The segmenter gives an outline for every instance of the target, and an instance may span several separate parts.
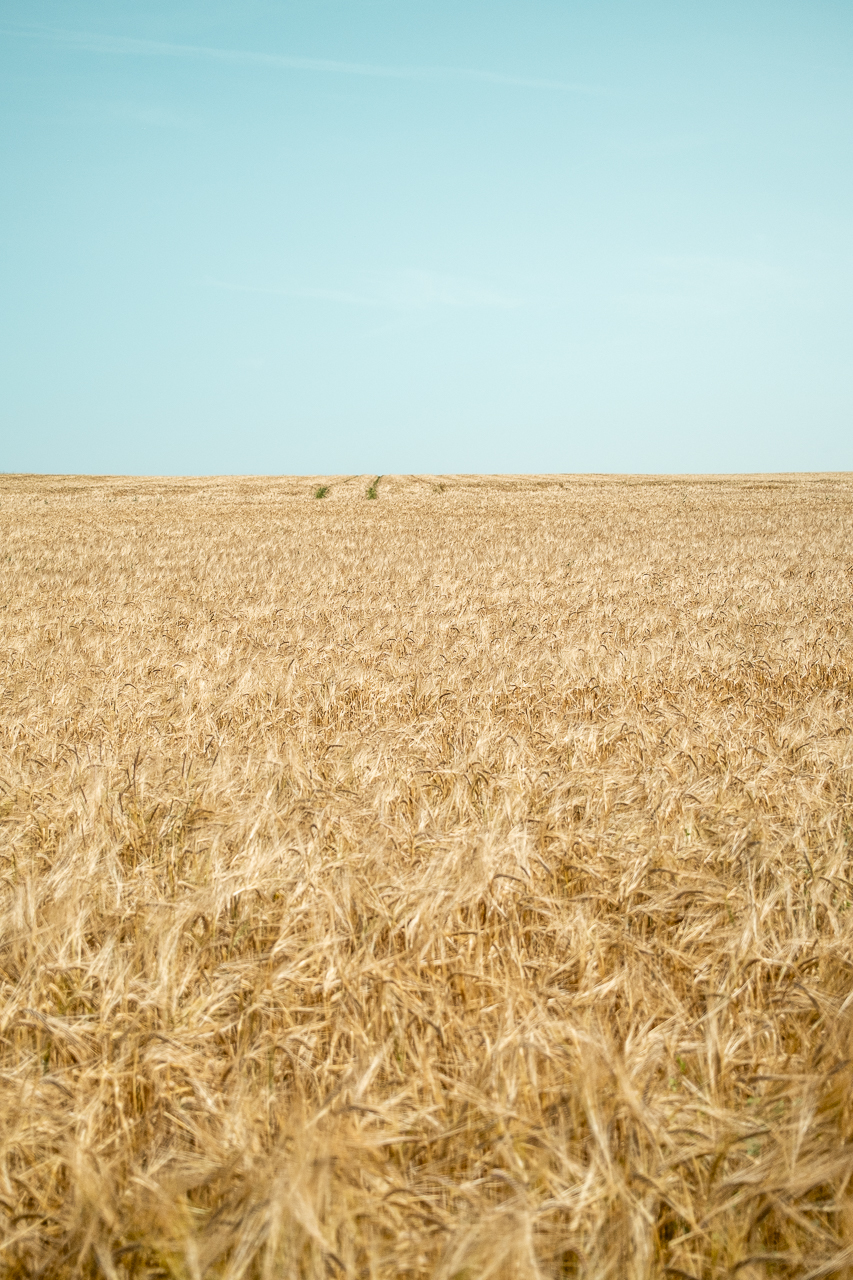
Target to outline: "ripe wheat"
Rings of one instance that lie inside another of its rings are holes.
[[[0,480],[0,556],[0,1275],[25,1276],[415,1279],[835,1277],[853,1276],[853,481],[846,476],[660,480],[365,477],[288,480],[160,481],[16,478]]]

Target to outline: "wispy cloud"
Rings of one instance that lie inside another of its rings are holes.
[[[343,290],[295,286],[287,287],[256,285],[207,277],[202,282],[205,286],[226,292],[294,299],[325,301],[336,303],[365,307],[378,307],[383,305],[382,301],[375,297]]]
[[[355,289],[340,289],[317,287],[255,285],[209,278],[203,282],[212,288],[234,292],[274,296],[299,300],[319,301],[370,308],[403,311],[418,311],[436,308],[489,308],[508,309],[519,305],[518,301],[490,287],[469,279],[428,271],[412,270],[367,273],[359,277]]]
[[[727,316],[754,305],[766,305],[797,286],[799,282],[787,269],[765,259],[696,254],[692,255],[660,255],[644,260],[638,272],[637,286],[619,297],[622,307],[632,313],[650,316]]]
[[[435,66],[431,67],[394,66],[323,59],[166,42],[47,27],[27,26],[2,26],[0,30],[5,34],[52,42],[82,51],[117,56],[133,56],[188,59],[268,68],[276,70],[411,81],[470,81],[532,89],[596,95],[602,91],[594,86],[558,80],[520,76],[476,68]]]
[[[197,127],[196,121],[188,115],[181,114],[159,106],[118,103],[111,106],[112,114],[144,126],[157,129],[189,131]]]
[[[463,308],[493,308],[504,309],[516,306],[518,302],[495,289],[472,279],[422,270],[409,269],[391,272],[372,273],[364,279],[373,296],[379,298],[384,306],[405,310],[416,310],[434,307]]]

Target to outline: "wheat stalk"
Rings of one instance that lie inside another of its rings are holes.
[[[0,1222],[0,1273],[54,1276],[469,1278],[853,1276],[853,935],[851,680],[853,676],[853,483],[845,476],[656,481],[555,477],[381,477],[380,502],[363,501],[372,476],[272,480],[113,480],[6,477],[0,483],[3,573],[0,583]]]

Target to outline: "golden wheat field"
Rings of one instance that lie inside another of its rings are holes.
[[[853,476],[745,478],[382,477],[234,480],[0,478],[0,1273],[9,1276],[276,1280],[513,1279],[853,1277]]]

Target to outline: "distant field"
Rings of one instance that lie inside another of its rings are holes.
[[[532,1280],[547,1277],[842,1278],[853,1268],[853,476],[718,478],[370,477],[173,481],[0,476],[0,1275],[282,1279]]]

